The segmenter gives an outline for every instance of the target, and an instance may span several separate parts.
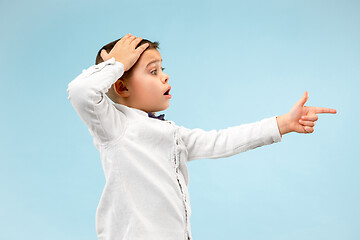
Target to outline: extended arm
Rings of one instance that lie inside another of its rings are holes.
[[[280,116],[264,119],[258,122],[233,127],[218,131],[206,131],[199,129],[187,129],[183,127],[179,127],[179,131],[182,139],[188,151],[188,157],[189,161],[194,159],[205,158],[216,158],[229,156],[252,149],[281,141],[282,135],[291,132],[306,133],[310,133],[314,131],[315,122],[318,118],[317,113],[336,113],[335,109],[316,107],[312,107],[304,106],[308,98],[308,94],[306,91],[304,96],[296,103],[288,113]]]
[[[253,123],[240,125],[217,131],[216,130],[206,131],[199,129],[188,129],[183,127],[179,127],[179,133],[188,151],[188,159],[189,161],[202,158],[214,158],[227,157],[236,154],[265,145],[266,145],[281,141],[281,136],[277,126],[276,117],[272,117]]]

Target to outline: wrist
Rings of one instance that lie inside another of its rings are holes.
[[[129,67],[128,66],[125,62],[124,60],[114,57],[115,59],[115,61],[122,63],[124,67],[124,71],[127,71],[131,68]]]
[[[289,115],[286,114],[276,117],[278,128],[281,135],[281,136],[290,132],[291,132],[291,129],[289,125],[290,121],[288,120],[288,116]]]

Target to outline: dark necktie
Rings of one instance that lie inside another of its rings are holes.
[[[164,118],[165,114],[162,114],[158,116],[155,116],[153,113],[149,112],[148,111],[148,116],[152,118],[155,118],[161,120],[166,120]]]

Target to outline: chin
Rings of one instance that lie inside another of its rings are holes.
[[[170,106],[170,104],[169,104],[161,111],[168,109]]]
[[[157,110],[153,112],[158,112],[163,111],[169,108],[170,105],[166,105],[168,106],[162,106],[164,107],[157,108]]]

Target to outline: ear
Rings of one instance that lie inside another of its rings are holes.
[[[131,94],[130,93],[126,87],[126,84],[123,79],[119,78],[115,83],[114,85],[114,89],[117,94],[122,97],[127,97]]]

